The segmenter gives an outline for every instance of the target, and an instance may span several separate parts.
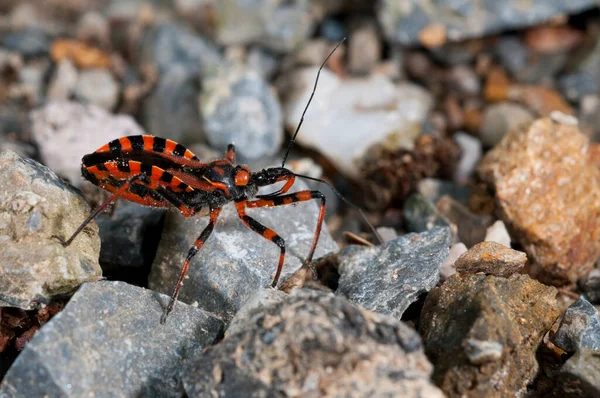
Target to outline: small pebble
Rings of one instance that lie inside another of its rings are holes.
[[[504,277],[508,277],[523,268],[527,260],[526,254],[506,247],[506,246],[493,242],[483,242],[474,246],[456,260],[455,265],[457,272],[464,274],[474,274],[480,272],[490,275]]]
[[[509,234],[503,221],[498,220],[491,226],[487,228],[486,235],[484,241],[489,241],[498,243],[510,248],[511,246],[511,239]]]

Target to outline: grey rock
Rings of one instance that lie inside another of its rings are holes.
[[[596,304],[600,304],[600,269],[596,268],[589,273],[586,277],[579,281],[579,286],[585,296],[591,303]]]
[[[282,291],[271,288],[260,288],[254,295],[249,298],[245,304],[241,307],[232,320],[227,329],[225,335],[228,336],[244,332],[249,325],[256,325],[259,318],[263,316],[265,311],[279,302],[285,301],[288,295]]]
[[[463,132],[458,132],[452,137],[461,150],[461,156],[454,175],[454,180],[459,184],[463,185],[467,183],[475,172],[475,169],[482,157],[483,153],[482,145],[479,139]]]
[[[7,49],[18,52],[26,57],[46,56],[49,52],[50,46],[50,40],[46,33],[43,30],[35,28],[30,28],[23,30],[3,35],[1,42],[2,46]]]
[[[205,128],[208,141],[216,149],[225,150],[228,144],[234,142],[241,161],[262,158],[276,153],[283,140],[283,124],[281,107],[278,100],[268,85],[259,74],[239,66],[220,69],[218,74],[205,79],[200,102],[200,107],[202,115],[205,120]]]
[[[380,61],[382,56],[382,45],[379,38],[377,26],[373,23],[365,23],[352,32],[348,41],[348,66],[350,71],[354,74],[363,74],[368,75]]]
[[[558,81],[558,87],[566,99],[575,102],[581,100],[584,96],[596,94],[600,89],[600,85],[597,79],[599,76],[594,76],[586,72],[580,72],[576,73],[566,74],[560,77]]]
[[[468,186],[460,186],[452,182],[448,181],[431,178],[426,178],[419,181],[417,189],[419,193],[431,202],[435,203],[443,196],[449,196],[462,203],[467,203],[470,195],[470,190]]]
[[[445,227],[452,228],[452,224],[438,209],[433,202],[429,200],[424,196],[420,194],[412,194],[404,201],[404,210],[403,215],[405,227],[409,232],[423,232],[436,227]]]
[[[50,60],[46,59],[35,59],[23,65],[19,72],[19,85],[18,89],[25,95],[26,95],[31,104],[36,105],[43,102],[44,97],[45,85],[46,85],[45,81],[50,65]]]
[[[189,278],[185,279],[179,299],[187,303],[197,302],[200,307],[218,315],[228,322],[237,311],[259,288],[270,286],[276,269],[280,251],[278,247],[255,232],[251,231],[242,224],[233,205],[229,204],[224,207],[214,231],[204,246],[191,262],[188,273]],[[286,206],[248,210],[248,215],[275,231],[285,240],[287,248],[285,262],[280,280],[283,281],[300,268],[310,249],[318,214],[318,205],[313,201],[300,203],[296,206]],[[209,221],[204,217],[195,217],[183,219],[178,212],[170,211],[166,215],[164,229],[149,279],[149,286],[154,290],[170,294],[176,282],[189,248]],[[337,246],[324,225],[316,252],[315,258],[338,250]],[[304,183],[297,180],[290,193],[307,188]],[[269,189],[260,192],[273,192]]]
[[[276,55],[261,47],[254,47],[248,50],[247,63],[249,68],[260,75],[264,80],[269,81],[274,78],[279,69],[279,60]]]
[[[570,357],[562,367],[558,376],[559,385],[557,389],[557,396],[563,396],[583,398],[600,396],[600,353],[586,348],[583,348]]]
[[[170,71],[175,67],[182,67],[188,71],[200,75],[208,71],[218,68],[221,61],[221,57],[215,46],[209,41],[203,37],[193,32],[182,27],[171,24],[163,24],[153,29],[149,29],[144,35],[141,42],[141,62],[151,64],[156,66],[160,74]]]
[[[102,246],[100,253],[100,263],[105,274],[127,272],[134,272],[143,273],[143,269],[150,269],[159,239],[165,210],[146,207],[126,201],[121,201],[111,215],[101,214],[95,220],[98,225]],[[144,279],[148,275],[141,275]]]
[[[39,308],[42,303],[47,303],[54,297],[72,293],[80,285],[85,282],[98,280],[101,276],[101,271],[97,261],[100,248],[100,242],[93,223],[68,248],[64,248],[52,235],[65,236],[72,233],[87,216],[90,210],[83,198],[71,187],[65,184],[48,168],[30,159],[24,158],[9,150],[0,152],[0,243],[3,247],[0,251],[0,305],[17,307],[27,309]]]
[[[579,123],[578,125],[582,132],[589,137],[592,142],[600,142],[600,96],[594,94],[592,95],[587,95],[581,98],[578,116]]]
[[[284,2],[269,0],[259,0],[251,2],[236,0],[223,0],[218,2],[216,9],[218,22],[216,36],[219,43],[226,46],[233,45],[245,45],[253,43],[257,43],[272,50],[280,52],[289,52],[297,47],[309,37],[313,30],[316,21],[311,9],[310,1],[304,0],[297,0],[289,2]]]
[[[90,103],[98,106],[110,112],[114,108],[119,97],[120,88],[118,83],[113,76],[111,72],[105,69],[89,69],[81,72],[74,90],[75,97],[79,100],[85,103]]]
[[[559,328],[551,339],[554,344],[568,353],[573,353],[583,348],[587,348],[593,350],[600,350],[600,317],[595,307],[582,296],[567,308],[565,312]]]
[[[486,109],[483,114],[482,124],[480,138],[482,143],[487,149],[495,146],[507,135],[509,131],[513,130],[520,126],[533,121],[534,117],[527,109],[520,105],[507,102],[489,105]]]
[[[76,35],[78,40],[89,43],[92,43],[103,48],[107,48],[110,44],[111,36],[111,30],[109,22],[105,15],[97,11],[86,11],[77,22],[76,31]]]
[[[197,72],[189,70],[185,65],[175,64],[169,70],[162,74],[156,87],[150,96],[143,103],[143,122],[144,126],[150,134],[171,139],[177,142],[188,142],[201,141],[203,134],[202,124],[198,108],[198,94],[200,82]]]
[[[78,71],[69,59],[63,59],[58,63],[50,82],[48,89],[47,96],[49,100],[68,100],[73,93],[78,83],[79,75]]]
[[[527,68],[530,58],[530,51],[520,37],[513,35],[502,35],[497,41],[494,49],[496,54],[500,60],[501,64],[507,68],[511,75],[516,75]]]
[[[468,207],[449,196],[442,196],[435,205],[438,210],[452,225],[456,233],[456,240],[462,242],[468,247],[470,247],[483,241],[487,233],[487,228],[491,225],[493,221],[492,217],[486,214],[476,214],[470,211]]]
[[[80,185],[84,181],[80,174],[81,158],[86,154],[91,153],[111,140],[124,136],[143,134],[143,130],[139,127],[132,117],[125,115],[113,115],[98,106],[66,101],[53,101],[40,108],[31,112],[30,117],[32,124],[32,135],[39,148],[41,160],[58,174],[67,178],[75,185]]]
[[[346,297],[352,302],[375,312],[392,316],[399,320],[410,304],[417,300],[421,294],[429,291],[438,283],[441,264],[449,254],[450,236],[449,228],[435,228],[425,233],[404,235],[381,246],[371,247],[347,246],[337,255],[340,278],[336,294]]]
[[[385,32],[389,38],[404,44],[419,44],[419,32],[433,23],[442,25],[446,29],[448,41],[457,41],[530,26],[544,22],[556,15],[575,13],[597,6],[598,2],[594,0],[577,0],[566,2],[559,0],[551,0],[540,2],[530,2],[525,8],[521,0],[510,0],[499,2],[480,0],[456,1],[439,1],[434,3],[418,0],[410,0],[403,2],[392,0],[384,0],[378,10],[379,18]]]
[[[492,242],[482,242],[475,245],[457,259],[454,265],[458,273],[471,274],[482,272],[488,275],[492,275],[504,277],[508,277],[523,268],[527,261],[527,257],[525,253],[517,251],[498,243]]]
[[[184,305],[177,306],[173,315],[178,320],[164,325],[159,325],[159,319],[167,299],[153,292],[121,282],[111,282],[107,281],[84,285],[73,297],[62,312],[41,328],[14,363],[5,377],[0,392],[1,397],[35,397],[50,396],[73,397],[93,396],[104,397],[116,396],[181,397],[180,378],[181,362],[187,358],[200,356],[203,348],[213,343],[222,332],[222,322],[204,311]]]
[[[338,396],[349,397],[425,397],[440,398],[444,395],[428,381],[433,368],[423,353],[419,336],[408,326],[390,318],[377,315],[352,305],[345,300],[325,292],[297,290],[284,300],[269,304],[238,333],[229,335],[218,345],[207,349],[202,356],[189,361],[184,370],[183,383],[189,398],[211,396],[294,397]]]

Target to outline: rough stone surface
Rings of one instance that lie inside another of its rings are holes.
[[[306,0],[298,0],[290,2],[284,2],[268,0],[260,0],[251,2],[236,0],[222,0],[217,3],[217,41],[223,45],[246,45],[252,43],[259,43],[264,47],[280,52],[288,52],[296,48],[307,39],[314,29],[315,17],[311,11],[311,2]]]
[[[367,309],[399,319],[410,304],[417,300],[420,295],[432,289],[438,282],[442,263],[448,255],[451,242],[448,228],[436,228],[424,233],[404,235],[381,246],[370,247],[348,246],[337,255],[340,278],[336,294],[346,297],[351,301]]]
[[[215,149],[225,150],[230,143],[235,143],[237,153],[242,161],[246,159],[259,159],[276,153],[283,140],[283,120],[281,107],[278,100],[269,86],[258,73],[238,65],[220,69],[216,75],[204,79],[200,103],[201,114],[205,120],[205,128],[208,141]]]
[[[523,268],[527,261],[527,257],[525,253],[511,249],[501,244],[493,242],[483,242],[474,246],[458,258],[454,265],[458,273],[471,274],[482,272],[488,275],[493,275],[503,277],[508,277]]]
[[[0,397],[24,397],[59,396],[63,397],[110,396],[181,397],[179,373],[182,361],[187,358],[201,356],[202,349],[216,340],[222,332],[222,322],[204,311],[185,305],[178,306],[171,315],[173,319],[165,325],[159,325],[159,319],[168,298],[147,290],[120,282],[100,282],[84,285],[74,296],[62,312],[57,315],[38,332],[17,359],[5,377],[0,390]]]
[[[399,1],[391,0],[384,0],[379,10],[379,19],[383,26],[385,32],[389,38],[404,44],[418,44],[424,30],[432,26],[439,26],[444,32],[447,39],[451,41],[460,41],[466,39],[534,25],[544,22],[558,15],[580,12],[598,5],[597,0],[575,0],[568,2],[560,0],[550,0],[538,2],[524,2],[520,0],[511,0],[499,2],[480,0],[454,1],[442,1],[430,2],[418,0]]]
[[[210,396],[238,396],[241,391],[251,391],[254,397],[367,397],[443,397],[442,393],[428,381],[432,366],[422,353],[420,338],[411,328],[390,318],[380,316],[354,306],[342,299],[327,293],[315,291],[297,291],[284,300],[270,304],[238,333],[229,335],[217,346],[209,348],[203,355],[189,362],[185,369],[183,379],[186,392],[190,398]]]
[[[314,148],[326,156],[345,173],[352,177],[359,173],[354,161],[361,159],[369,147],[377,143],[384,142],[392,149],[403,147],[413,150],[415,138],[421,133],[421,126],[432,106],[432,96],[420,87],[409,83],[394,84],[389,77],[382,74],[374,74],[365,78],[353,78],[341,79],[329,70],[322,70],[319,82],[319,86],[300,130],[297,141],[303,145]],[[284,104],[286,126],[292,130],[296,128],[313,87],[317,68],[306,68],[289,77],[293,87],[288,90],[291,94]]]
[[[583,348],[600,351],[600,317],[595,307],[583,297],[581,297],[567,308],[563,316],[560,326],[554,335],[551,340],[554,344],[570,354]]]
[[[558,376],[559,384],[557,389],[556,396],[563,396],[583,398],[600,396],[600,354],[599,352],[584,348],[582,350],[575,353],[562,367]]]
[[[137,269],[139,273],[144,268],[150,269],[153,258],[160,236],[165,210],[141,206],[137,204],[121,200],[111,215],[101,214],[95,220],[99,227],[99,232],[102,242],[100,254],[100,262],[105,273]]]
[[[404,223],[407,230],[411,232],[423,232],[438,227],[446,227],[450,228],[452,224],[439,210],[434,203],[429,200],[422,194],[412,194],[404,201],[403,213]]]
[[[600,304],[600,269],[597,268],[593,270],[579,282],[579,286],[585,296],[591,303],[596,304]]]
[[[544,335],[559,315],[555,288],[543,285],[526,275],[513,275],[508,278],[482,275],[461,276],[455,273],[440,287],[433,289],[426,298],[420,321],[420,331],[423,336],[426,354],[435,366],[433,380],[450,397],[498,397],[517,396],[526,391],[526,385],[533,380],[538,367],[535,357],[535,352]]]
[[[115,106],[119,96],[119,85],[111,73],[111,72],[105,69],[89,69],[81,72],[74,90],[75,97],[82,102],[96,105],[108,111],[112,110]]]
[[[143,130],[139,127],[132,117],[125,115],[112,115],[100,107],[93,105],[86,105],[74,102],[58,101],[48,102],[44,107],[31,111],[30,116],[32,123],[32,136],[38,145],[42,161],[60,175],[66,177],[75,185],[80,185],[84,180],[81,176],[80,167],[82,158],[85,154],[92,153],[103,145],[112,140],[123,136],[143,134]],[[64,148],[70,148],[66,152]]]
[[[256,324],[256,319],[261,317],[265,314],[263,312],[277,303],[284,301],[288,296],[283,291],[271,288],[261,288],[254,295],[249,298],[236,314],[227,328],[226,335],[227,336],[243,332],[249,325]]]
[[[89,207],[82,197],[71,187],[66,185],[49,169],[32,160],[22,157],[9,150],[0,151],[0,243],[2,247],[0,251],[0,306],[12,306],[24,309],[38,308],[40,304],[49,302],[53,297],[72,293],[80,285],[85,282],[98,280],[102,275],[98,262],[100,243],[93,222],[68,248],[64,248],[52,235],[65,236],[72,233],[89,214]]]
[[[523,106],[518,104],[507,102],[495,104],[490,105],[484,110],[480,134],[479,137],[484,147],[490,148],[494,147],[512,130],[524,125],[531,123],[534,119],[533,115]]]
[[[219,315],[226,320],[230,320],[239,308],[261,287],[269,287],[277,267],[280,251],[279,247],[244,226],[238,217],[235,208],[231,203],[223,208],[214,231],[204,246],[191,262],[188,273],[189,278],[185,280],[179,299],[187,303],[198,302],[200,307]],[[318,206],[315,201],[300,203],[296,206],[287,206],[257,209],[248,209],[248,214],[264,225],[273,229],[286,241],[286,258],[280,281],[284,280],[300,268],[310,249],[318,216]],[[195,217],[184,220],[177,211],[169,211],[166,216],[164,229],[149,279],[149,286],[154,290],[170,294],[176,283],[179,273],[189,249],[208,222],[207,217]],[[337,246],[324,225],[314,259],[337,250]],[[306,189],[306,184],[297,180],[290,192]]]
[[[498,216],[504,221],[512,237],[521,244],[533,264],[531,272],[535,277],[547,283],[564,284],[578,279],[589,272],[600,252],[600,182],[597,169],[589,160],[589,141],[573,124],[562,124],[548,117],[533,122],[526,131],[513,131],[493,150],[486,155],[479,168],[479,174],[495,191]]]

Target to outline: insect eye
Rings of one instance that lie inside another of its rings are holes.
[[[235,175],[235,185],[238,186],[243,186],[247,185],[248,181],[249,181],[250,177],[249,173],[245,170],[239,170]]]

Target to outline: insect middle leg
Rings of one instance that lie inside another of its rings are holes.
[[[311,264],[319,239],[324,219],[326,200],[325,195],[319,191],[304,190],[297,192],[266,199],[261,199],[245,202],[245,208],[251,208],[270,207],[286,205],[294,203],[316,199],[321,201],[317,224],[310,251],[305,261],[313,273],[315,279],[317,276],[316,270]],[[281,270],[281,263],[278,269],[277,277]]]
[[[210,209],[209,223],[201,233],[189,250],[185,261],[180,272],[177,284],[173,292],[168,305],[160,319],[160,323],[164,324],[168,315],[172,311],[177,300],[182,283],[188,269],[189,264],[192,259],[202,247],[211,234],[221,211],[221,208]]]

